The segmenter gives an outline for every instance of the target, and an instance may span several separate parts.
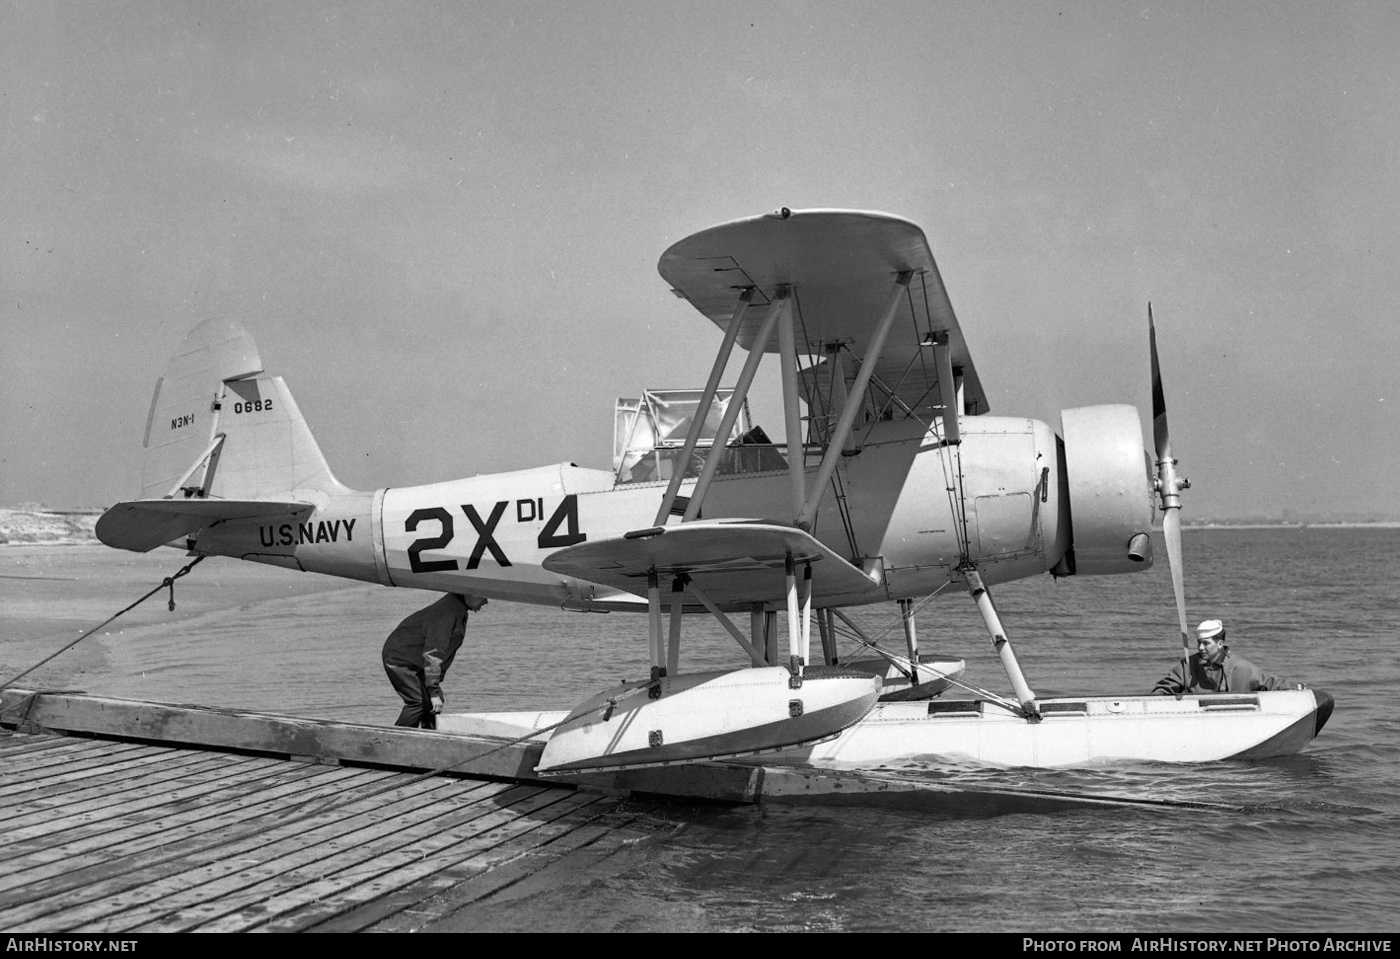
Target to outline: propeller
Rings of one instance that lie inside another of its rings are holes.
[[[1156,342],[1155,328],[1150,301],[1148,305],[1152,385],[1153,421],[1157,475],[1154,486],[1159,496],[1163,517],[1163,529],[1179,620],[1183,651],[1183,663],[1190,659],[1190,643],[1184,597],[1182,552],[1181,545],[1180,492],[1190,487],[1189,479],[1178,478],[1175,467],[1178,461],[1173,458]]]

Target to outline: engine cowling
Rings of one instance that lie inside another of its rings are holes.
[[[1063,439],[1046,423],[1034,419],[988,416],[966,417],[962,422],[960,447],[938,445],[919,455],[893,515],[883,557],[892,591],[912,593],[954,572],[965,556],[990,584],[1051,572],[1056,576],[1110,574],[1141,571],[1151,567],[1152,488],[1137,409],[1126,404],[1069,409],[1062,413]]]
[[[1057,574],[1099,575],[1133,572],[1148,569],[1152,561],[1150,530],[1153,518],[1151,460],[1144,449],[1137,408],[1123,404],[1092,406],[1061,411],[1063,450],[1061,458],[1062,482],[1067,509],[1060,520],[1069,524],[1071,548],[1054,570]]]

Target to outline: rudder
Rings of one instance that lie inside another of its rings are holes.
[[[284,498],[296,491],[342,492],[346,489],[333,477],[283,378],[263,375],[263,364],[251,335],[236,321],[214,318],[200,323],[185,337],[156,386],[146,427],[141,498],[246,500]]]
[[[209,497],[231,500],[248,500],[284,498],[309,499],[314,492],[343,493],[350,491],[335,479],[282,376],[260,376],[224,382],[219,404],[217,429],[225,438],[212,469],[212,480],[207,487]]]

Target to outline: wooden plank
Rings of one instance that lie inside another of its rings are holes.
[[[5,772],[5,780],[0,786],[0,795],[7,796],[19,791],[18,787],[60,773],[76,772],[140,756],[144,747],[135,743],[114,743],[63,737],[76,745],[64,750],[50,749],[39,755],[29,754],[23,761],[9,760],[0,764],[0,771]]]
[[[156,845],[165,849],[186,838],[211,835],[245,821],[279,813],[279,808],[291,800],[312,796],[336,799],[351,783],[307,781],[315,775],[314,768],[274,770],[260,778],[250,778],[230,789],[225,780],[224,788],[195,799],[178,813],[157,809],[130,816],[117,823],[96,822],[87,827],[64,832],[29,850],[19,845],[11,852],[23,854],[23,861],[39,869],[50,863],[70,862],[74,873],[87,862],[107,862],[116,856],[130,855]],[[8,880],[0,878],[0,889],[9,885]]]
[[[89,932],[145,929],[165,931],[188,927],[187,916],[227,911],[246,899],[257,901],[337,871],[337,864],[375,858],[394,848],[413,844],[455,818],[470,821],[492,813],[494,800],[507,793],[540,794],[542,790],[493,784],[470,784],[438,779],[445,789],[460,791],[465,798],[454,818],[445,796],[423,797],[420,784],[402,787],[390,804],[377,797],[375,805],[348,819],[287,835],[271,832],[245,849],[222,848],[202,851],[219,856],[185,857],[176,871],[112,902],[118,908],[104,910],[104,917],[76,926],[70,918],[67,928]],[[414,849],[409,855],[421,859],[422,853]]]
[[[99,806],[89,804],[71,813],[57,813],[51,810],[62,808],[49,801],[41,805],[51,807],[37,813],[27,822],[18,817],[15,827],[7,829],[6,839],[11,842],[23,839],[35,839],[43,835],[60,834],[83,825],[105,821],[133,812],[159,811],[165,807],[180,805],[223,788],[223,780],[239,772],[239,766],[234,765],[235,759],[240,765],[248,761],[245,757],[216,757],[205,757],[212,765],[207,766],[198,780],[188,785],[170,786],[161,781],[144,781],[113,790],[113,798]]]
[[[41,765],[49,756],[61,758],[89,753],[104,755],[113,751],[113,747],[119,746],[123,748],[136,745],[92,738],[68,736],[56,733],[17,733],[3,730],[0,734],[0,767],[7,767],[11,761],[27,764]]]
[[[29,733],[0,728],[0,757],[13,755],[17,756],[29,753],[36,753],[65,746],[77,742],[72,738],[52,733]]]
[[[131,857],[148,852],[138,868],[151,869],[182,855],[188,842],[220,839],[251,821],[264,821],[267,816],[281,816],[288,799],[335,798],[362,783],[367,786],[394,773],[364,770],[331,779],[324,768],[284,762],[274,769],[275,779],[271,783],[248,780],[249,794],[230,796],[226,790],[212,793],[176,815],[154,812],[148,817],[108,832],[102,824],[83,835],[62,834],[63,842],[9,861],[10,870],[0,881],[0,924],[4,924],[4,907],[35,900],[54,902],[59,894],[135,867]]]
[[[554,886],[560,872],[576,882],[579,876],[601,872],[611,858],[651,837],[656,831],[646,825],[657,806],[650,804],[639,807],[632,804],[630,813],[620,813],[613,807],[583,824],[561,821],[549,840],[508,860],[464,876],[459,869],[447,870],[302,930],[314,932],[412,932],[429,930],[433,925],[507,889],[525,894]],[[269,925],[269,931],[291,931],[275,922]],[[293,918],[312,920],[312,912],[304,911]]]
[[[109,810],[138,801],[143,795],[240,776],[275,767],[266,765],[270,760],[186,751],[174,751],[166,761],[126,770],[118,770],[95,779],[85,778],[80,786],[64,791],[61,781],[15,801],[17,807],[21,805],[35,814],[47,816],[51,820],[76,810]]]
[[[287,756],[307,756],[339,761],[427,769],[450,768],[461,774],[514,779],[530,779],[543,747],[540,743],[508,744],[508,740],[415,730],[273,716],[223,709],[145,703],[73,694],[46,693],[36,697],[29,710],[29,720],[40,727],[161,742],[249,750]],[[0,690],[0,711],[28,695],[25,690]]]
[[[89,766],[68,774],[55,771],[41,780],[30,781],[28,789],[4,797],[11,802],[39,810],[51,808],[70,808],[91,800],[109,802],[122,791],[145,788],[151,784],[199,775],[205,770],[227,765],[226,758],[219,755],[185,750],[181,751],[159,750],[153,747],[144,747],[150,754],[122,760],[103,767]],[[252,757],[235,757],[244,763],[254,761]]]
[[[13,814],[6,819],[0,842],[6,843],[34,839],[119,815],[126,810],[153,804],[156,800],[143,797],[143,788],[147,794],[163,788],[166,796],[177,800],[186,796],[189,786],[181,783],[181,772],[191,767],[183,765],[172,770],[163,770],[159,767],[147,770],[149,777],[137,772],[125,779],[115,778],[105,782],[105,789],[97,792],[77,791],[85,794],[66,799],[61,793],[14,801],[10,804]],[[210,757],[195,755],[194,766],[210,780],[218,777],[212,773],[222,767],[210,764]]]
[[[231,885],[256,883],[267,871],[275,874],[289,867],[284,859],[306,850],[321,847],[334,852],[334,845],[369,824],[385,821],[392,823],[428,819],[439,814],[441,810],[423,802],[425,794],[435,792],[435,784],[488,795],[494,791],[522,788],[438,779],[426,786],[400,774],[389,778],[405,781],[393,791],[324,806],[309,814],[292,812],[266,816],[246,824],[236,834],[187,839],[175,859],[157,852],[150,856],[126,857],[120,864],[122,872],[85,888],[79,898],[46,918],[68,931],[125,929],[144,919],[162,916],[183,902],[192,903],[219,896]],[[402,814],[394,811],[399,805],[410,805],[414,808]],[[323,767],[329,777],[340,771],[337,767]],[[221,879],[237,876],[235,883],[220,884]]]
[[[62,793],[12,804],[13,813],[5,827],[26,834],[10,837],[15,840],[40,838],[47,833],[61,832],[65,842],[91,831],[110,828],[105,821],[135,822],[156,816],[164,817],[206,802],[224,790],[240,796],[254,787],[258,780],[276,775],[281,768],[276,761],[245,757],[221,757],[195,753],[195,762],[168,769],[156,768],[136,774],[131,778],[109,782],[101,791],[76,790],[66,801]]]
[[[435,854],[442,845],[460,842],[462,838],[487,833],[503,824],[512,824],[556,803],[576,801],[571,794],[516,786],[510,794],[526,793],[504,808],[463,809],[458,816],[439,817],[406,835],[401,831],[391,831],[373,842],[338,851],[317,850],[319,858],[309,863],[288,863],[295,866],[261,882],[188,909],[155,925],[133,927],[132,931],[241,931],[265,923],[270,917],[381,875],[402,863],[416,864],[421,870],[442,868]]]
[[[181,825],[200,826],[205,833],[215,829],[223,818],[236,817],[244,807],[253,806],[255,812],[242,812],[244,817],[278,811],[267,800],[269,796],[282,795],[281,805],[308,788],[299,776],[289,776],[290,771],[308,768],[298,765],[288,769],[275,766],[245,770],[232,777],[220,777],[204,784],[207,788],[192,793],[173,811],[162,804],[152,804],[120,810],[107,817],[98,812],[79,823],[67,823],[64,828],[35,830],[35,835],[17,840],[4,851],[13,863],[17,856],[35,864],[63,860],[74,861],[74,857],[96,850],[109,850],[128,840],[156,831],[173,836]],[[319,788],[329,797],[338,796],[340,787],[329,784]],[[55,818],[52,811],[43,811],[43,823],[52,824]],[[0,890],[8,884],[0,878]]]
[[[190,850],[223,844],[229,837],[205,829],[185,830],[184,842],[166,842],[164,822],[159,815],[151,819],[160,831],[158,835],[159,841],[143,853],[113,857],[104,856],[100,867],[87,873],[83,888],[76,888],[69,897],[79,904],[86,902],[89,896],[102,896],[130,885],[139,885],[143,880],[142,871],[189,854]],[[244,832],[265,833],[269,827],[283,825],[288,804],[285,800],[273,808],[265,808],[242,827]],[[329,800],[334,801],[343,795],[344,774],[334,767],[300,767],[314,770],[336,788],[329,790]],[[67,904],[63,896],[48,888],[45,903],[39,908],[49,911]],[[220,800],[220,792],[216,784],[207,789],[208,797],[217,804]],[[27,909],[11,914],[21,917],[30,915]],[[31,895],[27,890],[20,894],[27,899]],[[395,774],[387,773],[382,775],[392,778]]]
[[[107,740],[93,736],[73,736],[50,731],[38,733],[13,732],[6,730],[0,737],[0,743],[4,743],[6,747],[0,755],[8,755],[12,753],[26,757],[25,762],[41,764],[46,756],[71,756],[85,754],[104,754],[138,746],[136,743]],[[34,744],[27,749],[21,744]]]
[[[200,932],[231,932],[265,928],[271,931],[294,931],[414,883],[435,872],[488,869],[496,862],[509,861],[555,836],[547,827],[559,817],[568,820],[563,828],[572,828],[596,816],[591,807],[611,804],[610,799],[544,792],[537,799],[548,806],[528,815],[508,815],[502,811],[499,824],[463,841],[454,830],[423,838],[408,848],[367,859],[339,873],[318,880],[197,927]],[[280,915],[281,921],[268,925],[269,915]]]
[[[190,837],[173,848],[163,845],[143,854],[119,857],[88,871],[81,883],[62,892],[10,908],[0,914],[0,923],[12,929],[73,931],[79,922],[100,918],[129,907],[147,905],[184,888],[185,882],[178,878],[202,870],[206,873],[236,873],[256,865],[263,859],[258,842],[273,830],[275,816],[264,816],[234,837],[207,835]],[[306,840],[309,846],[326,837],[313,835]]]
[[[116,755],[104,761],[95,757],[66,764],[58,764],[40,769],[17,771],[14,777],[14,787],[0,792],[4,799],[19,802],[32,802],[44,798],[46,791],[57,789],[79,790],[102,784],[103,780],[116,781],[126,778],[130,771],[137,772],[144,766],[157,766],[164,769],[173,761],[148,747],[139,747],[139,751]],[[195,763],[204,757],[197,755],[187,755],[173,762],[177,765]]]
[[[343,932],[361,931],[405,911],[421,912],[427,899],[450,892],[464,884],[463,873],[476,877],[484,867],[494,873],[497,867],[482,862],[478,851],[456,846],[435,857],[436,871],[413,878],[424,871],[419,862],[307,905],[275,919],[257,931],[289,932],[294,931]],[[619,821],[630,824],[640,813],[613,819],[615,804],[601,797],[577,797],[578,805],[571,808],[563,802],[550,806],[545,817],[533,817],[536,825],[512,837],[500,832],[490,838],[502,840],[493,850],[499,863],[529,862],[536,870],[570,852],[571,840],[592,841],[617,829]],[[450,859],[453,864],[441,866]]]

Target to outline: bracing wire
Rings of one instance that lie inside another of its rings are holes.
[[[834,621],[831,626],[838,639],[846,639],[875,652],[894,664],[909,679],[914,665],[908,658],[892,652],[879,645],[878,640],[900,625],[897,620],[879,633],[877,638],[868,640],[848,627],[839,626]],[[1013,711],[1021,709],[1018,703],[994,692],[938,670],[925,663],[920,663],[916,665],[920,673],[925,672],[946,680],[950,683],[977,696],[997,703]],[[918,604],[911,613],[916,613],[951,583],[945,583]]]

